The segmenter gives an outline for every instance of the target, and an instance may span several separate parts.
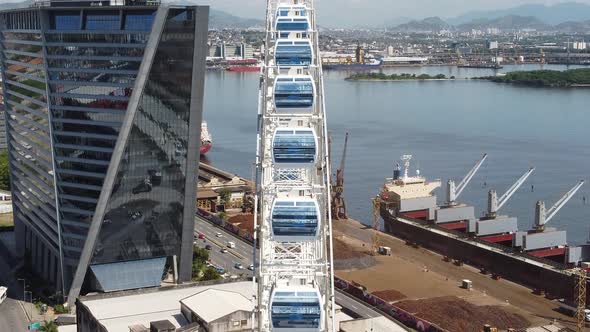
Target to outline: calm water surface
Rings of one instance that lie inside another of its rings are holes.
[[[376,195],[385,177],[390,177],[394,165],[402,154],[413,154],[415,166],[429,179],[454,179],[458,182],[484,152],[489,154],[488,160],[460,197],[460,201],[475,205],[477,215],[485,212],[488,189],[495,188],[500,195],[532,165],[537,169],[526,183],[499,212],[518,217],[520,230],[529,229],[533,224],[535,201],[544,199],[548,208],[580,179],[590,180],[590,89],[554,89],[517,87],[481,81],[409,82],[344,82],[347,72],[325,72],[328,125],[333,137],[333,165],[339,164],[345,132],[350,132],[348,156],[345,173],[345,194],[349,215],[368,224],[371,220],[370,198]],[[257,73],[208,72],[206,78],[205,117],[214,139],[214,146],[206,158],[214,165],[248,178],[252,176],[252,164],[255,158],[257,98],[259,77]],[[567,230],[569,243],[580,244],[587,241],[590,228],[590,183],[587,183],[569,203],[551,221],[549,226]],[[411,67],[386,69],[386,73],[444,74],[448,76],[467,77],[492,75],[494,71],[483,69],[462,69],[454,67]],[[539,65],[507,66],[502,71],[540,69]],[[439,202],[444,199],[444,190],[438,189]],[[565,66],[545,66],[546,69],[565,69]],[[588,203],[583,204],[584,195]]]

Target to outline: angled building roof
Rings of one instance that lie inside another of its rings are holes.
[[[209,289],[183,299],[180,302],[186,306],[203,320],[208,323],[216,320],[237,311],[252,311],[254,307],[250,299],[241,294],[236,292],[217,289]]]

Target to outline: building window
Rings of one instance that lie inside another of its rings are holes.
[[[247,320],[241,320],[241,326],[246,326],[248,322]]]
[[[232,325],[235,327],[240,326],[240,321],[232,321]]]
[[[131,14],[127,14],[125,18],[124,30],[145,31],[150,31],[151,29],[155,13],[144,13],[140,14],[136,13]]]
[[[115,13],[90,13],[86,15],[85,30],[104,30],[111,31],[120,29],[119,15]]]
[[[79,12],[56,12],[51,14],[51,19],[50,28],[56,30],[80,30],[80,17]]]

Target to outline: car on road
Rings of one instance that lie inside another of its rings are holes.
[[[207,250],[212,250],[212,246],[210,245],[206,245],[205,248]]]
[[[231,241],[230,240],[227,244],[227,247],[232,249],[236,247],[235,243]]]
[[[216,266],[214,266],[214,268],[218,273],[223,274],[225,273],[225,270],[223,268]]]
[[[254,271],[252,270],[254,270],[254,266],[255,265],[251,264],[248,266],[248,270]]]
[[[221,238],[223,236],[222,233],[218,232],[216,233],[216,237]]]
[[[201,239],[205,239],[205,235],[202,233],[198,233],[198,238]]]
[[[243,269],[243,265],[241,263],[237,262],[235,263],[234,264],[234,268],[239,269]]]
[[[226,248],[222,248],[221,251],[221,253],[227,253],[228,251],[228,249]]]

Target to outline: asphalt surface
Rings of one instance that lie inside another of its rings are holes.
[[[246,268],[253,262],[253,246],[234,235],[204,219],[196,217],[195,222],[195,234],[201,233],[205,235],[205,239],[197,239],[195,244],[202,248],[207,245],[211,245],[210,256],[210,261],[215,265],[224,268],[226,272],[231,275],[237,275],[252,276],[252,272]],[[337,290],[336,293],[336,303],[349,311],[363,318],[378,317],[382,315],[365,304]],[[235,242],[236,248],[230,249],[227,245],[229,241]],[[234,264],[238,262],[243,265],[243,269],[235,269]],[[222,247],[229,250],[225,253],[221,252]],[[217,237],[217,233],[221,233],[221,237]]]
[[[0,331],[13,331],[18,332],[23,331],[27,331],[28,320],[21,306],[16,299],[22,299],[22,284],[15,279],[13,274],[11,273],[14,260],[8,252],[3,252],[0,256],[0,286],[6,286],[8,289],[8,297],[0,305]],[[27,310],[30,310],[30,303],[27,303]]]

